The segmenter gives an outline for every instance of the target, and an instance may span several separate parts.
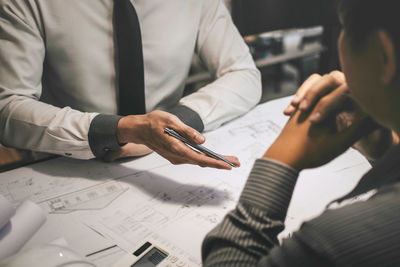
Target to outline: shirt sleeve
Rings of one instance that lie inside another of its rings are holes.
[[[223,123],[243,114],[249,110],[259,102],[261,95],[261,76],[255,65],[248,48],[232,21],[229,12],[220,0],[204,0],[202,13],[197,37],[196,52],[207,67],[210,72],[216,79],[214,82],[185,97],[180,100],[180,104],[188,107],[197,113],[200,117],[204,124],[204,130],[210,130],[215,129]]]
[[[41,102],[40,98],[42,93],[42,77],[45,54],[45,36],[40,18],[40,13],[33,1],[0,1],[0,140],[4,145],[36,151],[46,152],[75,158],[88,159],[95,156],[91,149],[89,142],[88,134],[92,121],[99,113],[93,113],[81,112],[68,107],[61,108]]]

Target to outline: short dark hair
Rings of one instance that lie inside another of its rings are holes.
[[[400,11],[398,8],[399,0],[339,0],[338,12],[342,19],[344,28],[354,49],[361,49],[370,35],[377,30],[381,29],[386,31],[392,39],[396,47],[399,47],[400,41]]]
[[[395,80],[398,84],[400,81],[400,21],[400,11],[397,7],[399,0],[338,0],[338,13],[341,18],[346,35],[350,41],[351,49],[355,52],[362,51],[367,41],[371,34],[378,30],[385,30],[393,41],[395,49],[394,50],[397,67]]]

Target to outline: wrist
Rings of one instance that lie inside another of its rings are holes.
[[[145,115],[131,115],[123,117],[119,120],[117,130],[117,136],[118,142],[123,143],[128,143],[132,142],[138,144],[143,144],[142,140],[141,135],[143,135],[143,132],[147,124],[147,120],[145,119]]]
[[[300,160],[297,159],[300,157],[296,157],[296,153],[292,150],[287,148],[279,148],[281,147],[273,145],[264,153],[263,158],[275,161],[281,163],[294,169],[297,171],[302,171],[300,170],[304,169],[301,165]]]

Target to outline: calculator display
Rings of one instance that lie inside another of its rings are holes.
[[[164,252],[155,247],[154,247],[149,251],[138,261],[132,265],[130,266],[133,267],[152,267],[156,266],[164,260],[168,255]]]

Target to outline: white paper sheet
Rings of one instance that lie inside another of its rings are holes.
[[[60,158],[21,168],[5,173],[0,173],[0,192],[14,205],[26,199],[32,200],[47,212],[48,221],[29,242],[29,247],[49,242],[62,235],[74,250],[86,255],[117,244],[128,251],[139,245],[143,238],[150,237],[168,245],[191,260],[196,265],[200,265],[200,249],[203,238],[223,217],[235,205],[255,160],[260,157],[278,135],[287,120],[282,111],[293,97],[289,97],[260,105],[245,115],[207,134],[205,146],[221,154],[238,156],[242,167],[226,171],[188,165],[174,166],[155,153],[138,159],[109,163],[94,160],[86,161]],[[368,162],[355,150],[350,151],[329,164],[320,168],[302,173],[297,184],[288,213],[286,232],[281,235],[286,236],[297,228],[303,220],[318,215],[329,201],[351,190],[363,173],[370,168]],[[105,255],[108,260],[96,262],[100,266],[109,266],[109,256]],[[115,255],[114,251],[106,250],[106,254]],[[96,259],[104,256],[96,253]]]
[[[11,219],[0,231],[0,260],[12,255],[18,252],[22,247],[43,224],[46,218],[44,213],[41,208],[31,201],[27,200],[22,203],[17,209],[15,215]]]
[[[241,118],[230,123],[213,132],[206,134],[206,146],[222,154],[237,155],[242,163],[241,167],[228,172],[191,166],[165,166],[134,175],[125,177],[119,181],[131,185],[131,189],[100,212],[85,218],[84,223],[112,240],[126,251],[132,251],[145,237],[156,239],[190,259],[193,266],[201,266],[201,244],[205,235],[220,222],[226,213],[234,207],[255,159],[261,156],[266,149],[278,136],[287,119],[281,112],[282,109],[290,99],[284,99],[259,106]],[[351,149],[343,155],[324,167],[304,172],[299,178],[288,213],[286,230],[280,237],[286,236],[298,228],[303,220],[312,218],[322,212],[326,204],[350,190],[357,182],[363,173],[370,168],[369,163],[357,152]]]

